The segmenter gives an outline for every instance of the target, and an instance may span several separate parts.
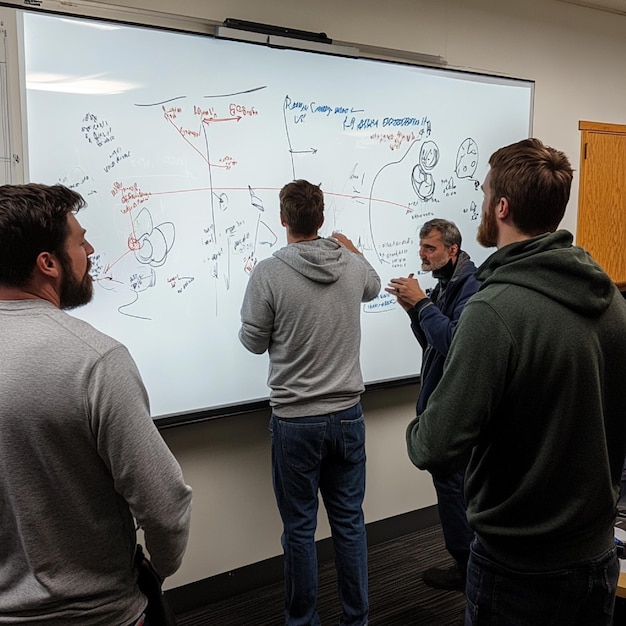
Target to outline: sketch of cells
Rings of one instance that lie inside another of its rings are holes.
[[[175,236],[175,228],[172,222],[165,222],[153,227],[153,221],[149,209],[143,208],[137,217],[133,222],[134,226],[134,242],[130,243],[136,258],[141,263],[156,267],[162,266],[165,262],[168,254],[174,244]]]
[[[435,190],[435,183],[432,174],[423,170],[420,165],[416,165],[413,170],[411,176],[411,183],[417,195],[423,200],[431,198]]]
[[[430,171],[436,166],[439,161],[440,154],[438,146],[434,141],[427,141],[422,144],[420,149],[419,162],[424,171]]]
[[[423,200],[433,197],[435,189],[435,184],[433,176],[430,172],[437,164],[440,156],[439,149],[436,143],[432,141],[427,141],[421,145],[418,161],[418,163],[413,169],[411,175],[411,181],[413,188],[418,196]]]
[[[455,172],[458,178],[469,178],[473,177],[476,171],[478,163],[478,147],[475,141],[471,138],[466,138],[461,144],[457,153]]]

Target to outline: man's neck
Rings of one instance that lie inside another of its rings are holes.
[[[441,281],[446,282],[450,280],[454,273],[458,260],[458,256],[455,258],[450,260],[442,267],[432,272],[433,277]]]
[[[511,219],[499,222],[499,227],[496,248],[499,249],[509,244],[524,241],[530,239],[533,235],[526,234],[521,232],[513,225]]]
[[[288,244],[297,243],[315,240],[320,238],[317,233],[317,232],[309,236],[305,236],[291,235],[288,231],[287,236],[287,240]]]
[[[13,286],[0,285],[0,300],[5,301],[32,300],[42,300],[47,301],[58,307],[60,306],[58,296],[54,293],[48,290],[38,290],[27,287],[22,288]]]

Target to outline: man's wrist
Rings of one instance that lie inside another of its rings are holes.
[[[434,305],[434,304],[426,295],[425,297],[419,300],[413,305],[413,309],[418,313],[423,309],[428,306],[430,305]]]

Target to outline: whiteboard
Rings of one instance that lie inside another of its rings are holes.
[[[419,272],[418,229],[432,216],[455,220],[464,238],[463,247],[478,265],[489,253],[474,242],[483,198],[480,189],[492,151],[530,135],[533,83],[401,64],[284,49],[156,29],[24,12],[24,83],[28,181],[64,184],[83,194],[89,205],[78,217],[96,251],[93,257],[94,301],[72,313],[127,345],[144,378],[156,421],[226,413],[268,398],[267,357],[250,354],[239,344],[240,306],[253,265],[287,243],[279,218],[278,191],[296,177],[322,184],[326,203],[323,237],[338,229],[351,238],[380,274],[383,288],[391,278],[414,272],[425,288],[435,286],[431,275]],[[366,385],[409,379],[419,375],[422,351],[411,333],[407,314],[383,290],[374,301],[363,305],[361,364]]]

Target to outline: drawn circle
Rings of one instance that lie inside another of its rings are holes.
[[[422,167],[426,170],[432,169],[438,163],[440,154],[439,153],[439,149],[436,143],[432,141],[427,141],[421,146],[419,160]]]
[[[455,170],[458,177],[461,178],[468,178],[474,176],[478,163],[478,147],[475,141],[470,138],[466,138],[461,144],[458,151]]]

